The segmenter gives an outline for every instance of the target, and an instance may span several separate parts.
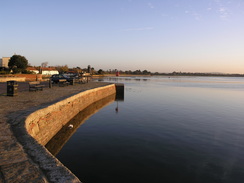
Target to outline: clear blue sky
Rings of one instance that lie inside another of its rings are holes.
[[[15,53],[25,56],[31,65],[39,66],[43,62],[48,62],[48,66],[62,65],[66,64],[70,67],[86,67],[90,65],[96,69],[142,70],[146,69],[153,72],[171,72],[175,71],[188,72],[213,72],[236,73],[244,73],[244,0],[38,0],[0,0],[0,57],[11,56]]]

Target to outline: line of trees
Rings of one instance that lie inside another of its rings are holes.
[[[111,70],[112,69],[105,71],[101,69],[100,68],[97,72],[93,67],[91,69],[89,65],[90,74],[95,74],[101,75],[108,74],[115,74],[118,72],[122,75],[156,75],[175,76],[228,76],[243,77],[244,75],[244,74],[234,74],[214,73],[200,73],[180,72],[175,72],[175,71],[171,73],[161,73],[157,72],[153,73],[147,70],[145,70],[141,71],[140,69],[133,71],[129,70],[125,71],[115,69]],[[8,65],[9,69],[4,71],[4,72],[21,73],[28,73],[30,72],[26,70],[29,65],[28,60],[23,56],[14,54],[10,59]],[[88,69],[82,69],[79,67],[73,68],[71,69],[66,65],[62,66],[56,66],[55,68],[61,73],[66,73],[70,71],[71,70],[74,72],[80,73],[86,71],[84,72],[88,72]],[[47,67],[48,62],[44,62],[43,64],[42,62],[42,67]]]
[[[100,68],[97,72],[97,74],[116,74],[116,72],[119,72],[120,74],[131,75],[149,75],[153,74],[149,71],[145,70],[141,71],[140,69],[133,71],[129,70],[125,71],[115,69],[113,70],[109,69],[111,70],[104,71],[101,69]]]
[[[17,74],[15,73],[31,74],[32,72],[27,70],[27,67],[31,65],[29,64],[28,60],[23,56],[14,54],[10,59],[8,63],[8,68],[3,67],[1,68],[0,69],[0,74],[6,74],[10,73]],[[52,67],[59,71],[59,73],[66,73],[73,72],[75,73],[88,72],[88,70],[87,68],[81,69],[80,67],[70,68],[69,69],[68,65],[61,65],[63,66],[58,65],[53,67]],[[48,64],[48,62],[45,62],[41,63],[41,66],[35,67],[37,70],[41,70],[41,68],[46,68]],[[92,66],[89,71],[93,74],[98,74]]]
[[[201,73],[197,72],[193,73],[189,72],[176,72],[176,71],[169,73],[149,72],[151,71],[143,70],[144,71],[138,70],[133,71],[129,70],[128,71],[116,70],[118,69],[104,71],[101,69],[99,69],[97,73],[98,74],[103,74],[101,75],[108,74],[114,74],[115,76],[116,72],[118,72],[122,75],[145,75],[168,76],[217,76],[240,77],[244,77],[244,74],[235,74],[217,73]]]

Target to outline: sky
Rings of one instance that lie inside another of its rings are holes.
[[[244,73],[244,0],[20,0],[0,0],[0,57],[10,57],[15,54],[25,56],[32,66],[39,66],[44,62],[48,62],[48,66],[67,65],[71,67],[79,67],[84,68],[90,65],[97,70],[101,69],[106,70],[113,69],[124,70],[147,70],[153,72],[201,72]]]

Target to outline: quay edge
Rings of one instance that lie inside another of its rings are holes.
[[[45,176],[47,180],[41,182],[50,182],[61,183],[65,182],[76,183],[81,182],[76,176],[57,159],[44,147],[49,140],[67,123],[77,114],[85,108],[91,104],[97,101],[113,94],[120,94],[120,97],[124,95],[124,84],[112,84],[105,86],[96,88],[84,91],[58,102],[45,107],[36,111],[29,111],[26,115],[16,119],[12,124],[12,129],[16,138],[21,144],[31,159],[33,161],[37,164]]]

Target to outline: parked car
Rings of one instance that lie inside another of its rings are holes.
[[[66,79],[68,83],[69,82],[72,82],[73,80],[74,79],[63,74],[55,74],[51,76],[50,79],[52,82],[53,83],[58,83],[60,79]]]

